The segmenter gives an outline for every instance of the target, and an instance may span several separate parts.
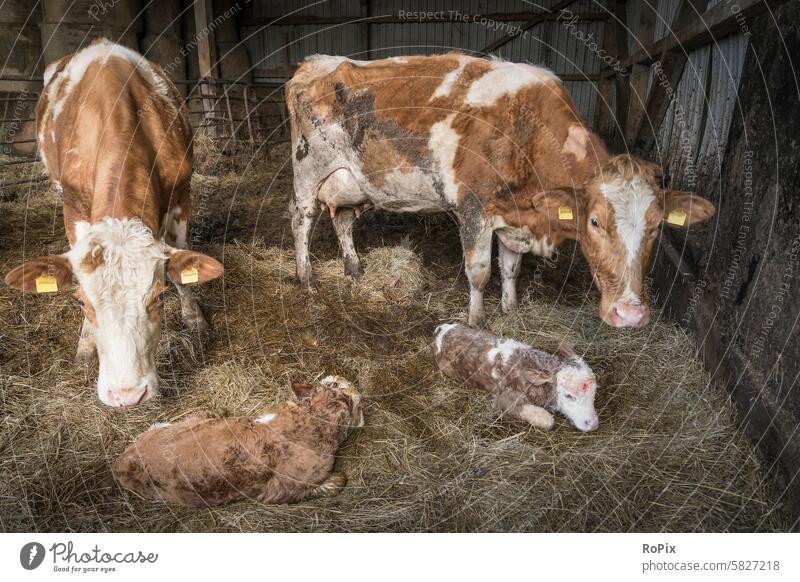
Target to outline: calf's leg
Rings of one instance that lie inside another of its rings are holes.
[[[515,252],[510,249],[498,238],[499,250],[498,260],[502,277],[502,295],[501,306],[504,313],[509,313],[517,310],[517,296],[516,283],[520,270],[522,258],[522,254]]]
[[[323,483],[311,490],[309,497],[332,497],[338,495],[345,486],[347,479],[342,473],[332,473]]]
[[[496,396],[494,402],[494,407],[503,414],[526,422],[535,427],[545,431],[551,430],[554,425],[554,416],[544,408],[527,403],[521,394],[510,391],[503,391]]]

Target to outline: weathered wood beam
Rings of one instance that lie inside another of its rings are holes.
[[[688,51],[665,50],[661,54],[659,61],[660,72],[657,79],[652,83],[646,99],[643,116],[643,121],[632,134],[629,146],[649,151],[655,140],[655,136],[665,117],[670,104],[671,96],[676,90],[688,59]],[[709,0],[681,0],[667,36],[676,36],[698,18],[698,14],[704,13]]]
[[[640,126],[644,117],[650,71],[649,65],[635,63],[629,67],[629,92],[628,113],[625,128],[625,137],[628,142],[634,141],[639,132]],[[649,45],[654,41],[655,22],[656,16],[654,10],[647,2],[642,2],[638,25],[635,36],[640,44]]]
[[[560,12],[575,1],[573,0],[563,0],[553,6],[548,13],[539,13],[538,18],[534,17],[527,21],[524,25],[520,27],[512,34],[505,34],[479,51],[481,54],[489,54],[513,40],[541,22],[548,20],[553,20],[561,16]]]
[[[627,9],[625,0],[617,0],[613,7],[613,25],[609,27],[615,29],[616,49],[617,60],[621,62],[627,59],[629,51],[628,44],[628,36]],[[630,99],[630,88],[627,79],[621,75],[615,76],[616,98],[616,110],[617,122],[620,128],[621,135],[619,136],[624,139],[624,135],[626,123],[628,116],[628,106]]]
[[[359,23],[360,35],[360,40],[362,48],[362,53],[361,58],[365,59],[369,59],[370,43],[370,28],[369,26],[370,4],[369,0],[360,0],[361,16],[361,22]]]
[[[396,15],[382,15],[369,18],[369,24],[417,24],[440,23],[479,23],[483,20],[491,20],[499,22],[528,22],[532,20],[539,22],[543,20],[555,20],[560,16],[557,12],[561,8],[554,8],[554,13],[531,12],[509,13],[461,14],[461,18],[448,15],[448,11],[439,11],[441,15],[423,19],[401,18]],[[350,16],[317,16],[311,15],[281,16],[278,15],[244,19],[241,20],[241,26],[298,25],[314,24],[319,25],[327,25],[357,23],[362,19],[364,15]],[[608,20],[608,13],[594,11],[574,12],[582,21]]]

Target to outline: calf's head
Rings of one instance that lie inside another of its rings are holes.
[[[292,389],[299,400],[309,399],[313,406],[320,409],[330,417],[329,422],[333,425],[339,426],[342,430],[341,437],[345,438],[352,429],[364,426],[365,422],[361,397],[351,382],[339,376],[327,376],[316,385],[297,382],[292,383]]]
[[[715,211],[713,204],[694,193],[662,190],[656,177],[660,170],[657,165],[628,155],[617,155],[598,170],[594,177],[581,188],[548,191],[537,195],[533,205],[547,213],[549,224],[566,238],[577,239],[591,269],[594,280],[601,293],[600,317],[612,327],[642,327],[650,321],[649,300],[643,283],[655,239],[663,222],[671,227],[682,228],[710,219]]]
[[[155,357],[160,335],[161,314],[167,276],[175,282],[202,283],[222,275],[223,267],[217,260],[200,253],[173,248],[154,238],[150,230],[138,219],[115,219],[108,218],[90,226],[86,225],[76,229],[77,241],[65,254],[36,258],[10,271],[5,278],[7,284],[24,292],[65,291],[73,288],[76,301],[82,310],[95,341],[99,363],[97,388],[100,401],[111,406],[129,406],[148,400],[158,393],[158,380],[155,367]]]

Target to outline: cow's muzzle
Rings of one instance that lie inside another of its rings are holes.
[[[643,305],[634,305],[615,302],[610,305],[604,312],[601,309],[601,316],[604,322],[613,327],[619,328],[630,327],[644,327],[650,322],[651,314],[649,306]]]

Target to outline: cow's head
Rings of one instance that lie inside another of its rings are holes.
[[[129,406],[148,400],[157,394],[158,378],[155,368],[155,356],[160,335],[161,311],[167,276],[175,282],[194,282],[201,283],[218,277],[223,271],[222,265],[211,257],[195,252],[173,248],[154,238],[150,230],[138,219],[113,219],[109,218],[76,231],[78,240],[67,253],[33,259],[12,270],[5,278],[7,284],[24,292],[65,291],[73,289],[77,304],[81,307],[96,344],[99,366],[97,388],[100,401],[111,406]]]
[[[675,228],[685,228],[692,224],[708,220],[716,212],[713,204],[694,193],[662,190],[656,177],[661,169],[655,164],[626,155],[617,155],[598,170],[593,178],[583,188],[554,190],[538,194],[535,206],[545,209],[550,223],[567,232],[565,236],[577,239],[592,271],[593,277],[601,293],[600,317],[608,324],[615,327],[642,327],[650,321],[649,300],[643,283],[654,241],[663,223]]]

